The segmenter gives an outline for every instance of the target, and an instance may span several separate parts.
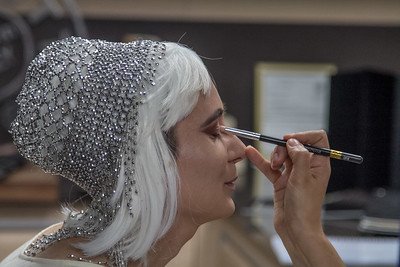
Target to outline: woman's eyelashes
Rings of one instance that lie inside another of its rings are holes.
[[[213,138],[215,138],[216,139],[221,137],[221,133],[219,129],[217,130],[212,134]]]
[[[214,140],[220,138],[221,136],[221,126],[218,124],[214,124],[216,125],[212,125],[209,129],[207,129],[206,133]]]

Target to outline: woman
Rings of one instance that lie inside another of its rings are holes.
[[[23,155],[47,171],[64,176],[83,188],[93,199],[89,207],[83,212],[69,211],[65,222],[50,227],[5,259],[0,266],[40,266],[44,265],[81,266],[105,265],[110,266],[163,266],[176,256],[182,246],[193,236],[200,225],[209,221],[230,216],[234,212],[235,206],[231,197],[237,177],[235,164],[247,157],[271,180],[275,188],[275,226],[295,264],[299,266],[341,266],[342,262],[323,233],[320,220],[320,208],[330,174],[329,160],[308,153],[298,141],[321,146],[329,146],[324,132],[300,133],[286,136],[289,140],[287,149],[277,148],[270,164],[252,147],[246,147],[237,137],[224,132],[223,105],[210,76],[200,58],[191,50],[177,44],[142,41],[125,44],[71,37],[51,44],[38,55],[29,67],[24,87],[18,98],[20,110],[11,128],[15,143]],[[279,171],[284,164],[286,171]]]

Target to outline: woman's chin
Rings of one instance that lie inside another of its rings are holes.
[[[234,202],[232,198],[231,197],[228,201],[226,208],[224,211],[223,217],[222,215],[221,218],[226,218],[230,217],[234,214],[236,207]]]
[[[234,214],[235,210],[235,204],[232,198],[228,198],[230,199],[221,200],[225,203],[219,202],[219,206],[216,202],[213,206],[209,205],[210,207],[208,208],[206,213],[204,213],[204,207],[202,213],[199,209],[198,212],[191,210],[187,213],[188,217],[192,222],[194,218],[194,221],[200,225],[209,222],[221,219],[225,219],[230,217]]]

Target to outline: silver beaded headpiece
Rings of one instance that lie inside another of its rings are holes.
[[[106,195],[110,196],[115,188],[117,179],[121,166],[121,160],[124,155],[130,166],[134,165],[138,109],[146,93],[154,85],[154,78],[157,66],[165,51],[165,44],[152,41],[138,41],[130,43],[119,43],[70,37],[50,44],[30,64],[22,90],[17,99],[19,106],[18,114],[10,129],[16,145],[21,154],[48,172],[66,177],[84,189],[94,198],[102,198]]]

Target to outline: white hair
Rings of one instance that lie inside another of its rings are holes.
[[[139,109],[135,166],[135,171],[133,179],[136,183],[137,193],[131,192],[133,217],[130,214],[124,189],[125,181],[123,163],[121,165],[121,169],[115,194],[112,201],[116,203],[122,199],[120,207],[110,225],[88,242],[76,245],[88,256],[98,255],[107,251],[123,239],[126,259],[146,261],[146,255],[155,243],[170,229],[176,217],[179,194],[179,177],[175,159],[174,144],[168,143],[172,137],[168,135],[177,123],[186,117],[193,109],[196,104],[200,93],[207,94],[213,86],[213,82],[205,66],[197,54],[188,48],[175,43],[166,43],[165,58],[161,60],[156,72],[155,81],[156,85],[148,91],[147,97]]]

